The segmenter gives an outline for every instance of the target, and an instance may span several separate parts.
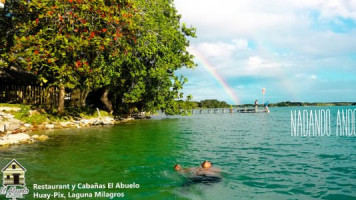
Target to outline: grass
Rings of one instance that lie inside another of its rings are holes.
[[[35,125],[41,124],[48,121],[50,120],[47,117],[47,113],[39,111],[36,110],[31,113],[30,114],[31,109],[27,106],[26,105],[22,105],[21,104],[20,109],[18,112],[14,113],[14,117],[26,123],[27,123]]]
[[[4,103],[0,103],[0,107],[12,107],[10,108],[17,107],[26,106],[30,107],[31,106],[19,104],[14,104]]]
[[[9,112],[14,115],[15,118],[25,123],[31,124],[35,126],[41,124],[45,122],[52,123],[67,121],[77,120],[83,118],[95,118],[99,117],[97,110],[93,108],[82,108],[70,107],[66,108],[66,113],[60,117],[55,110],[49,111],[39,108],[21,104],[14,104],[0,103],[0,107],[17,107],[21,109],[18,112],[12,111]],[[113,117],[112,115],[105,111],[99,110],[101,117],[105,117],[108,116]]]

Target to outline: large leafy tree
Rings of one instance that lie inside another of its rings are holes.
[[[62,113],[64,109],[64,99],[65,89],[80,88],[85,98],[88,92],[94,89],[105,88],[101,99],[110,112],[113,108],[108,93],[112,92],[114,107],[117,112],[129,112],[135,109],[142,111],[162,110],[169,114],[179,113],[181,109],[176,100],[182,99],[183,95],[180,91],[187,78],[175,75],[177,69],[184,67],[191,68],[195,66],[192,57],[186,49],[189,45],[188,36],[195,37],[195,29],[187,27],[180,22],[180,16],[174,6],[172,0],[139,0],[133,1],[124,0],[8,0],[5,15],[11,21],[4,28],[7,38],[1,37],[2,41],[11,41],[2,46],[2,58],[7,66],[18,66],[36,75],[40,83],[49,86],[56,86],[60,88],[58,112]]]
[[[58,112],[63,114],[64,108],[64,96],[66,88],[80,88],[87,93],[88,90],[108,84],[110,80],[107,74],[112,66],[119,66],[128,43],[133,40],[132,21],[132,4],[125,0],[33,0],[29,1],[25,0],[15,0],[10,7],[9,13],[14,16],[25,16],[20,21],[15,19],[16,24],[13,28],[15,33],[13,47],[6,53],[6,60],[9,65],[18,65],[37,75],[40,81],[44,84],[57,86],[60,88]]]
[[[195,28],[188,28],[180,22],[180,16],[174,6],[172,0],[156,0],[152,1],[138,0],[135,3],[137,7],[136,20],[137,26],[135,46],[130,53],[120,69],[120,75],[114,83],[113,87],[117,97],[116,99],[117,105],[124,105],[126,109],[132,110],[132,108],[142,111],[149,111],[162,110],[168,114],[175,114],[180,112],[180,108],[176,100],[184,97],[180,91],[183,85],[187,80],[184,77],[175,75],[175,71],[183,67],[194,68],[193,56],[186,50],[189,45],[188,36],[195,37]]]

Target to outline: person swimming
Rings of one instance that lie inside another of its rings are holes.
[[[217,168],[213,168],[211,162],[206,160],[201,164],[201,166],[200,167],[192,168],[188,168],[184,169],[178,164],[174,165],[174,170],[180,172],[184,172],[186,175],[187,180],[186,181],[184,185],[199,184],[197,183],[210,184],[220,182],[222,178],[220,174],[221,170]]]
[[[177,164],[174,166],[174,170],[177,171],[181,171],[182,169],[182,167],[178,164]]]
[[[206,160],[205,160],[201,165],[202,168],[206,169],[210,169],[212,167],[212,163]]]
[[[196,173],[195,171],[195,175],[196,175],[200,176],[198,175],[215,176],[220,176],[221,170],[218,168],[214,168],[212,167],[212,163],[209,161],[206,160],[201,164],[201,168],[197,168]]]

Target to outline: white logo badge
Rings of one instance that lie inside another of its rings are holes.
[[[3,176],[3,187],[1,187],[0,191],[0,195],[4,195],[7,197],[6,198],[14,200],[24,198],[24,195],[29,193],[29,191],[25,183],[25,175],[26,169],[18,162],[14,159],[6,165],[2,170]]]

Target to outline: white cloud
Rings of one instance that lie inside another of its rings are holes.
[[[248,41],[245,39],[233,39],[231,43],[221,42],[222,41],[214,42],[203,42],[196,45],[196,48],[201,52],[207,57],[227,57],[231,56],[234,52],[235,51],[241,49],[247,49],[248,47]]]
[[[314,74],[309,75],[311,74],[306,74],[302,73],[300,74],[296,74],[295,77],[299,80],[307,80],[305,79],[313,80],[317,79],[317,76]]]
[[[246,77],[246,75],[253,76],[272,76],[276,75],[276,71],[279,70],[279,64],[271,61],[266,60],[258,56],[250,56],[246,61],[246,66],[241,69],[240,73],[243,73]]]
[[[307,92],[308,88],[324,88],[317,84],[327,84],[331,76],[342,76],[342,74],[356,74],[356,36],[356,0],[272,0],[268,1],[256,0],[220,0],[219,2],[210,0],[175,0],[176,7],[183,17],[183,21],[197,28],[198,38],[191,41],[192,46],[208,60],[222,77],[229,79],[232,86],[237,91],[242,90],[237,86],[241,85],[245,87],[244,83],[234,83],[235,79],[243,80],[253,77],[259,80],[274,81],[278,80],[286,88],[292,88],[302,96]],[[258,88],[257,83],[248,83]],[[288,95],[284,100],[289,99]]]
[[[263,2],[247,0],[232,1],[226,0],[220,0],[219,2],[210,0],[211,1],[196,0],[192,1],[184,0],[177,0],[175,3],[178,9],[183,16],[183,20],[198,27],[198,34],[204,32],[204,34],[209,34],[209,32],[218,33],[222,35],[233,33],[238,34],[249,35],[253,32],[267,29],[275,27],[278,28],[288,28],[292,24],[296,22],[296,19],[293,13],[284,12],[280,13],[282,11],[275,12],[273,6],[269,2],[264,5]],[[265,9],[273,8],[269,11]],[[265,10],[262,13],[261,10]]]
[[[232,42],[235,46],[237,49],[248,49],[248,40],[244,39],[236,39],[232,40]]]
[[[325,18],[331,18],[340,16],[340,17],[356,19],[356,2],[353,0],[326,0],[328,1],[322,0],[295,0],[293,4],[291,4],[300,7],[298,8],[305,9],[311,9],[320,11],[321,14],[320,17]]]
[[[225,43],[220,42],[214,43],[203,42],[203,43],[198,44],[197,48],[198,48],[200,52],[203,52],[205,56],[209,57],[224,56],[230,56],[234,50],[235,48],[233,45]]]

